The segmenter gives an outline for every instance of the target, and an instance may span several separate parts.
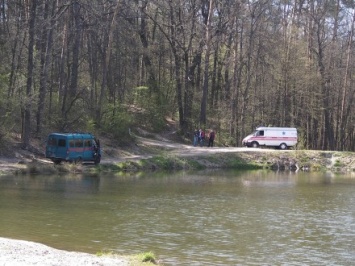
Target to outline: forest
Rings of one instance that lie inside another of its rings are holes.
[[[354,92],[355,70],[354,47],[355,2],[351,0],[0,0],[0,142],[4,141],[12,131],[20,135],[23,148],[29,147],[33,137],[42,137],[53,131],[81,131],[108,134],[115,140],[122,141],[129,137],[129,129],[143,126],[155,132],[164,130],[166,117],[176,121],[182,136],[188,136],[195,128],[214,129],[220,145],[240,146],[243,138],[258,126],[296,127],[299,135],[299,148],[328,150],[355,151],[355,117]]]

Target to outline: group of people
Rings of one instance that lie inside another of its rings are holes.
[[[197,128],[194,132],[194,135],[193,144],[196,148],[197,145],[200,145],[201,147],[205,145],[206,136],[205,132],[201,129],[197,130]],[[211,129],[207,137],[208,143],[207,147],[213,147],[214,143],[215,136],[215,132],[212,130]]]

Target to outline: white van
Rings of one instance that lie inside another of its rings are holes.
[[[258,127],[254,132],[243,139],[243,145],[249,147],[253,147],[255,148],[260,146],[264,146],[277,147],[284,150],[297,144],[297,129],[288,127]]]

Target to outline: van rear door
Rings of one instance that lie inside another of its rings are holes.
[[[67,140],[67,139],[63,137],[59,137],[61,138],[58,138],[58,142],[56,154],[58,156],[55,156],[61,158],[66,159],[67,155],[68,155]]]
[[[61,136],[50,135],[48,138],[46,148],[46,157],[49,158],[56,158],[60,159],[65,160],[67,155],[67,143],[66,138],[65,138]]]

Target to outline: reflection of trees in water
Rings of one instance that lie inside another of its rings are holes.
[[[249,171],[244,173],[241,177],[242,182],[243,186],[249,187],[256,186],[273,186],[277,187],[284,186],[294,186],[297,182],[297,175],[295,172],[289,171],[274,172],[268,171],[264,171],[260,170],[262,171]]]
[[[47,176],[35,176],[33,175],[29,176],[9,176],[0,178],[0,188],[10,194],[12,190],[15,194],[19,193],[20,194],[25,191],[37,193],[42,192],[65,193],[96,193],[99,191],[100,183],[100,177],[93,175],[69,175]]]
[[[241,176],[243,185],[248,187],[253,186],[273,186],[277,187],[286,186],[295,186],[301,184],[330,184],[334,182],[335,175],[331,173],[309,172],[304,172],[282,171],[247,171]]]
[[[100,177],[98,176],[94,176],[81,175],[77,176],[70,176],[67,178],[65,178],[64,189],[66,193],[96,193],[99,191],[100,183]]]

